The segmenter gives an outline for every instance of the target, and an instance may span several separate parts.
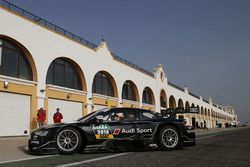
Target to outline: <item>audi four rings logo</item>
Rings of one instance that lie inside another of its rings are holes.
[[[120,129],[118,128],[114,130],[113,135],[118,135],[120,133]]]

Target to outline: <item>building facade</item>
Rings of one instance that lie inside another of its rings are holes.
[[[46,111],[47,118],[46,121],[47,124],[53,123],[52,118],[55,111],[59,107],[64,116],[63,122],[75,120],[80,117],[97,109],[109,107],[131,107],[142,108],[152,110],[159,112],[163,108],[171,108],[182,107],[187,108],[193,105],[199,107],[199,114],[179,114],[178,117],[186,119],[188,125],[202,124],[205,120],[209,128],[213,128],[219,123],[223,124],[227,122],[230,123],[237,118],[236,113],[226,110],[214,104],[210,96],[207,100],[190,92],[187,87],[183,88],[179,87],[168,81],[166,73],[160,64],[151,73],[121,58],[111,52],[108,47],[106,42],[102,41],[98,46],[87,41],[43,19],[9,3],[1,0],[0,5],[0,111],[0,136],[15,136],[28,134],[30,130],[37,127],[36,116],[38,108],[43,107]]]

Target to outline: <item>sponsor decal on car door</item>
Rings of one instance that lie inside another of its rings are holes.
[[[135,130],[133,126],[134,124],[135,123],[127,122],[114,122],[110,123],[110,126],[112,130],[114,138],[117,139],[128,139],[132,138],[135,134]]]
[[[112,132],[112,131],[109,125],[107,124],[101,124],[99,125],[92,125],[92,129],[94,132],[96,139],[112,139],[114,138]]]

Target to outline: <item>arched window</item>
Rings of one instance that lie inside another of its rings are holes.
[[[170,96],[169,101],[169,108],[175,109],[176,107],[176,102],[174,97],[172,96]]]
[[[186,101],[185,105],[185,109],[186,109],[190,108],[190,105],[188,101]]]
[[[5,39],[1,39],[0,37],[0,74],[3,75],[19,78],[27,80],[33,80],[32,74],[32,70],[30,65],[25,55],[19,47],[13,43]]]
[[[51,63],[47,74],[46,83],[49,84],[56,85],[69,88],[75,89],[82,90],[82,87],[80,77],[76,69],[67,59],[63,58],[57,58]]]
[[[136,89],[135,85],[131,82],[130,81],[126,81],[123,85],[122,94],[122,98],[128,100],[136,101],[137,100],[136,97]]]
[[[166,108],[167,106],[167,99],[166,94],[164,90],[162,90],[160,96],[160,103],[162,108]]]
[[[148,104],[154,104],[154,99],[152,91],[149,87],[146,87],[143,92],[143,97],[142,102]]]
[[[198,110],[198,111],[200,115],[200,108],[198,104],[197,106]]]
[[[109,76],[103,72],[99,72],[95,75],[93,84],[92,88],[92,92],[95,93],[114,97],[114,89],[112,85],[112,83],[110,77],[111,76]]]
[[[203,107],[201,107],[201,115],[205,114],[204,113]]]
[[[182,99],[179,99],[178,102],[178,107],[184,107]]]

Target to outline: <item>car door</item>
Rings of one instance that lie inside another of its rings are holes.
[[[90,121],[90,126],[93,136],[96,140],[108,139],[121,140],[128,140],[134,137],[135,135],[134,120],[136,117],[135,113],[131,113],[130,109],[114,108],[115,109],[111,109],[107,112],[103,112],[99,113],[92,118],[94,119]]]
[[[137,114],[137,119],[135,127],[137,138],[152,138],[156,132],[157,130],[158,123],[157,119],[157,115],[154,113],[150,111],[146,110],[138,109]]]
[[[110,112],[110,115],[106,122],[110,127],[112,131],[113,139],[120,140],[127,140],[132,139],[135,137],[136,133],[135,125],[136,113],[134,113],[131,109],[127,109],[118,108],[114,109]]]

